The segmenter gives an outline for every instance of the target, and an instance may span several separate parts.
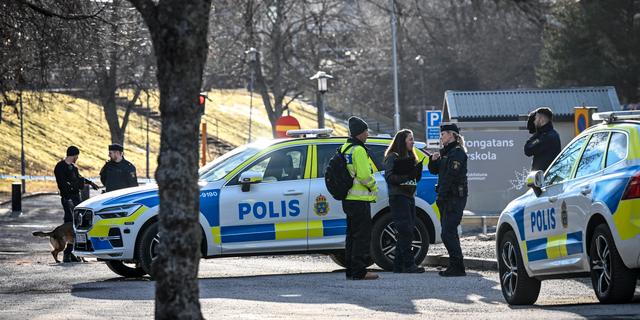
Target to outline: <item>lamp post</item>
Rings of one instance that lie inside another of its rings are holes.
[[[389,0],[391,15],[392,43],[392,49],[393,71],[394,99],[394,130],[395,132],[399,131],[400,127],[399,97],[398,88],[398,78],[397,55],[396,24],[397,22],[395,12],[395,0]]]
[[[422,106],[426,108],[426,97],[424,85],[424,74],[423,70],[424,62],[424,56],[420,55],[419,55],[415,57],[415,59],[419,67],[418,71],[420,75],[421,88],[422,102]]]
[[[250,111],[249,115],[248,134],[248,143],[252,142],[251,141],[252,133],[252,104],[253,96],[254,74],[259,52],[253,47],[250,47],[245,53],[249,61],[250,77],[249,89],[250,93]]]
[[[309,79],[311,80],[317,80],[318,84],[318,94],[319,92],[318,99],[318,128],[324,128],[325,124],[324,111],[323,95],[327,92],[327,79],[332,79],[332,76],[323,71],[319,71]]]

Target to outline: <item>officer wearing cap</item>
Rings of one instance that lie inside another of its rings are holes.
[[[552,120],[553,114],[550,108],[546,107],[540,107],[530,113],[527,125],[529,132],[534,134],[527,140],[524,146],[524,154],[529,157],[533,156],[531,171],[541,170],[544,171],[549,167],[551,163],[561,151],[561,143],[559,135],[553,127]]]
[[[73,222],[72,210],[80,203],[80,192],[84,187],[85,183],[91,185],[94,190],[98,190],[98,186],[93,182],[81,176],[75,164],[79,156],[79,149],[75,146],[68,146],[66,153],[66,157],[57,163],[54,169],[54,173],[61,198],[61,203],[64,210],[64,223]],[[64,249],[63,262],[75,262],[79,261],[72,253],[73,249],[73,245],[69,245]]]
[[[104,186],[107,192],[124,188],[133,187],[138,186],[135,166],[124,158],[123,153],[123,146],[119,144],[111,144],[109,147],[109,159],[100,171],[100,179]]]
[[[440,212],[442,229],[441,237],[449,255],[449,264],[446,270],[438,272],[441,277],[466,276],[463,257],[457,230],[460,223],[466,203],[468,194],[467,175],[467,155],[463,137],[459,134],[459,130],[456,124],[446,124],[441,126],[440,142],[443,147],[439,152],[432,153],[429,158],[428,168],[431,173],[438,175],[438,183],[436,187],[437,196],[436,202]]]

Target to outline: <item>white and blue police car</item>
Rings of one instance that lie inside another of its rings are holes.
[[[201,247],[203,257],[209,258],[245,255],[261,255],[303,253],[328,253],[336,263],[343,265],[346,218],[340,202],[333,199],[326,189],[323,177],[325,168],[338,147],[344,143],[347,138],[329,137],[331,129],[299,130],[298,137],[258,142],[241,146],[199,169],[200,187],[200,224],[203,236]],[[161,237],[158,233],[157,218],[159,201],[156,184],[114,191],[88,199],[74,209],[75,255],[104,260],[112,271],[125,277],[138,277],[148,274]],[[427,253],[430,244],[440,242],[439,212],[435,203],[435,185],[437,177],[430,174],[425,167],[422,179],[418,184],[416,200],[417,216],[412,249],[418,263],[422,262]],[[372,244],[372,262],[387,270],[392,270],[396,238],[396,233],[390,212],[385,181],[382,172],[376,172],[375,177],[379,187],[378,200],[371,206],[373,221]],[[391,139],[371,137],[367,142],[375,171],[382,167],[383,155]],[[424,143],[416,143],[416,151],[422,159],[426,156],[419,148],[424,147]]]
[[[546,171],[531,172],[527,178],[528,192],[509,203],[500,216],[497,228],[497,255],[502,293],[508,304],[533,304],[537,300],[542,280],[555,278],[590,277],[597,298],[603,303],[620,303],[629,301],[633,298],[640,269],[640,111],[626,112],[595,113],[592,118],[603,122],[586,130],[574,138],[561,152]]]

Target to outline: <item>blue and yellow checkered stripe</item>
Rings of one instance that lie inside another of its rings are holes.
[[[532,240],[523,241],[523,247],[527,252],[527,257],[528,261],[535,261],[551,259],[555,259],[584,252],[583,251],[582,231],[571,233],[566,233],[556,236],[554,236]]]
[[[298,221],[273,223],[269,224],[260,224],[241,226],[233,226],[213,227],[212,231],[214,243],[218,244],[223,243],[231,243],[257,241],[290,240],[335,236],[346,235],[346,219],[332,219],[330,220]]]

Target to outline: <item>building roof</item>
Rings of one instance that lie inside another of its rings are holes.
[[[567,119],[573,119],[574,107],[581,106],[597,107],[599,112],[620,110],[620,104],[614,86],[604,87],[584,87],[565,89],[524,89],[489,91],[453,91],[449,90],[445,92],[443,111],[445,121],[455,120],[466,121],[517,120],[521,115],[526,115],[537,107],[544,106],[550,107],[554,113],[554,118]]]

